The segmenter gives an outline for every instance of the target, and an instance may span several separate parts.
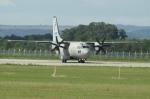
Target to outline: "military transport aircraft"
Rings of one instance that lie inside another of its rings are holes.
[[[84,63],[85,61],[88,57],[90,53],[92,47],[93,48],[94,46],[94,49],[96,52],[97,55],[100,51],[103,51],[105,53],[104,47],[107,47],[111,45],[105,44],[104,45],[105,38],[100,42],[97,38],[97,42],[87,42],[71,41],[64,41],[61,37],[59,33],[59,29],[57,19],[55,15],[53,18],[53,41],[49,43],[52,45],[52,51],[55,51],[58,56],[59,54],[59,56],[63,63],[66,63],[68,59],[69,60],[73,59],[78,60],[79,63]]]
[[[32,41],[30,42],[45,43],[49,43],[53,46],[52,47],[51,51],[55,51],[58,56],[59,56],[62,61],[62,63],[66,63],[68,59],[69,60],[78,60],[79,63],[85,63],[85,61],[88,57],[89,56],[91,51],[94,49],[95,52],[96,50],[96,54],[99,54],[101,50],[104,53],[106,53],[105,49],[103,48],[108,47],[111,45],[109,44],[118,43],[123,43],[121,42],[104,42],[105,40],[105,36],[102,41],[100,41],[97,39],[96,38],[96,42],[87,42],[71,41],[64,41],[61,37],[59,32],[58,21],[57,23],[57,18],[55,15],[53,18],[53,41]],[[25,41],[23,40],[7,40],[11,42],[12,41]]]

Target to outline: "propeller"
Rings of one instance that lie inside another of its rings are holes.
[[[103,37],[105,38],[101,41],[97,40],[99,39],[97,37],[96,40],[98,44],[98,45],[93,46],[96,48],[98,48],[97,52],[96,50],[96,54],[97,56],[100,52],[101,50],[105,55],[106,53],[106,52],[104,48],[105,47],[109,47],[111,45],[107,44],[104,44],[104,43],[106,39],[106,37]]]
[[[53,51],[57,50],[59,53],[60,55],[60,49],[59,48],[67,49],[66,48],[65,46],[61,46],[61,44],[66,44],[63,39],[61,42],[59,42],[57,36],[56,38],[56,43],[50,42],[51,45],[55,45],[56,46],[52,49],[50,50]]]

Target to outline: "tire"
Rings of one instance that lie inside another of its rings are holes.
[[[85,63],[85,60],[84,59],[80,59],[79,58],[78,63]]]
[[[82,60],[81,63],[85,63],[85,60]]]
[[[67,61],[68,60],[64,59],[63,58],[62,63],[66,63]]]

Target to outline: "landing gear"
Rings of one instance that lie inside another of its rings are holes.
[[[85,63],[85,59],[78,59],[78,63]]]
[[[66,59],[62,59],[62,63],[66,63],[68,61]]]

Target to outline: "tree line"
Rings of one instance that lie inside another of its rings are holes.
[[[115,25],[111,24],[107,24],[103,22],[93,22],[88,25],[80,25],[76,27],[70,29],[66,29],[64,30],[62,36],[65,38],[63,39],[69,40],[84,41],[95,41],[96,38],[101,39],[105,37],[106,37],[107,40],[125,40],[127,37],[126,31],[123,29],[118,29]]]
[[[88,25],[81,25],[74,27],[70,29],[66,29],[62,31],[61,36],[65,39],[63,40],[72,41],[95,41],[96,39],[97,38],[101,40],[105,37],[106,37],[106,40],[124,40],[127,38],[126,31],[122,29],[118,29],[115,25],[111,24],[107,24],[103,22],[93,22]],[[3,49],[7,50],[10,49],[19,49],[36,50],[50,50],[50,44],[48,43],[42,43],[24,42],[9,42],[6,40],[45,40],[52,41],[52,35],[49,33],[41,35],[38,34],[36,35],[29,35],[21,37],[22,36],[13,35],[2,37],[0,37],[0,50]],[[136,41],[141,43],[135,43],[117,44],[113,44],[111,48],[107,49],[111,51],[113,50],[118,51],[136,51],[140,52],[141,50],[144,51],[150,51],[150,45],[149,47],[150,41],[150,40],[133,40],[131,41]]]
[[[1,41],[0,39],[0,50],[4,49],[6,50],[13,49],[17,49],[24,50],[22,49],[33,50],[49,50],[50,45],[46,43],[40,43],[28,42],[28,40],[45,40],[51,41],[52,39],[52,35],[49,33],[41,35],[39,34],[35,35],[31,35],[23,36],[23,37],[12,34],[13,35],[2,37],[0,37]],[[26,42],[16,42],[18,41],[14,42],[9,42],[6,40],[27,40]]]
[[[43,35],[39,34],[34,35],[36,34],[32,35],[28,35],[21,37],[23,36],[18,36],[13,34],[9,36],[1,37],[0,38],[6,40],[52,40],[52,35],[50,33],[44,34]]]

